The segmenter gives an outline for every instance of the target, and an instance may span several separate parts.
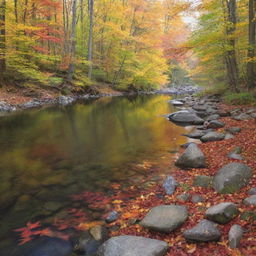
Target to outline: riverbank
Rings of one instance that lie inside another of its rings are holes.
[[[109,85],[103,84],[92,86],[91,90],[86,93],[70,93],[69,91],[67,95],[62,95],[59,90],[52,88],[19,88],[15,86],[7,86],[0,88],[0,113],[3,115],[21,110],[44,107],[44,106],[59,105],[66,105],[71,104],[79,100],[85,100],[98,98],[103,97],[107,97],[130,96],[140,94],[170,94],[174,95],[187,94],[192,94],[200,90],[194,86],[184,86],[184,88],[177,87],[167,88],[162,89],[153,91],[136,91],[138,92],[130,91],[132,92],[119,91],[112,89]]]

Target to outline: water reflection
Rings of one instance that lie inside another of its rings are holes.
[[[70,106],[28,111],[8,117],[2,117],[0,127],[0,183],[0,215],[1,219],[0,238],[9,234],[12,229],[22,226],[29,220],[44,218],[56,214],[72,203],[68,199],[68,195],[85,190],[98,190],[107,189],[114,182],[122,183],[135,182],[137,173],[131,166],[148,161],[156,161],[160,167],[163,154],[176,151],[181,143],[186,143],[186,138],[179,135],[184,133],[184,128],[178,127],[164,119],[161,115],[172,112],[172,108],[167,102],[169,96],[157,96],[124,97],[116,98],[103,98],[92,102],[80,103]],[[49,201],[58,203],[51,205]]]

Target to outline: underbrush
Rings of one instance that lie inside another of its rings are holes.
[[[231,93],[225,94],[224,99],[228,104],[241,105],[256,105],[256,98],[254,93],[252,92],[244,92],[240,93]]]

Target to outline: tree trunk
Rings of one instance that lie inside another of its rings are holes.
[[[71,36],[71,41],[70,58],[70,62],[68,72],[68,82],[71,82],[73,78],[75,67],[75,60],[76,42],[76,14],[77,0],[73,0],[72,13],[72,19]]]
[[[6,16],[6,0],[0,0],[0,83],[3,79],[3,74],[6,70],[6,58],[5,54],[6,50],[6,30],[5,26]]]
[[[89,67],[88,76],[90,80],[92,77],[92,72],[93,66],[92,61],[93,55],[92,51],[93,45],[93,26],[94,18],[93,20],[94,14],[94,0],[88,0],[89,18],[89,30],[88,47],[88,61],[90,62]]]
[[[235,47],[236,43],[234,38],[233,37],[234,33],[236,30],[236,25],[237,21],[236,16],[236,0],[226,0],[227,17],[226,24],[227,41],[228,49],[226,54],[226,58],[227,74],[229,86],[232,91],[237,92],[239,91],[238,87],[239,83],[239,74],[237,62],[236,57]]]
[[[249,89],[254,88],[256,85],[256,80],[255,75],[256,77],[255,68],[255,64],[256,60],[255,59],[253,60],[256,56],[255,57],[256,45],[256,0],[249,0],[249,7],[248,5],[249,11],[249,43],[248,54],[247,73],[247,84]]]
[[[18,0],[14,0],[14,10],[15,18],[15,22],[18,23],[18,9],[17,8]]]

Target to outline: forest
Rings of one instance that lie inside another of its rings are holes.
[[[1,27],[0,40],[0,85],[12,84],[23,87],[39,87],[60,89],[66,88],[73,92],[87,91],[95,84],[106,84],[118,90],[152,90],[180,79],[186,76],[197,84],[221,90],[229,89],[235,93],[246,91],[255,88],[255,33],[255,0],[201,0],[195,1],[183,0],[44,0],[0,0],[0,23]]]

